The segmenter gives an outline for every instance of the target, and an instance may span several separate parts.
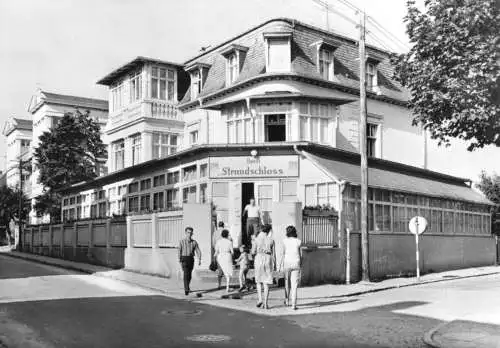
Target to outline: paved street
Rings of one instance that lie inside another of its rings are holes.
[[[500,308],[499,298],[494,294],[500,285],[500,276],[493,276],[465,279],[392,290],[318,303],[321,314],[299,314],[272,317],[221,307],[218,300],[187,301],[169,298],[160,293],[144,289],[111,279],[88,275],[0,255],[0,347],[171,347],[184,346],[269,347],[426,347],[423,338],[424,334],[441,323],[459,318],[464,320],[479,321],[496,325],[500,324],[500,314],[492,308]],[[280,290],[271,295],[277,297]],[[236,302],[245,300],[224,300]]]

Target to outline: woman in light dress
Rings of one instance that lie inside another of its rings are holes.
[[[268,224],[263,226],[261,231],[257,236],[252,246],[252,252],[255,256],[254,265],[255,281],[257,286],[258,300],[257,307],[263,306],[264,309],[268,309],[269,287],[273,282],[273,273],[275,266],[275,246],[273,238],[269,235],[272,229],[271,225]],[[262,297],[262,287],[264,290],[264,301]]]
[[[221,238],[217,242],[215,248],[215,255],[218,265],[226,279],[226,291],[229,292],[230,286],[230,279],[233,273],[233,244],[229,238],[229,231],[225,228],[221,233]],[[220,285],[221,278],[219,278],[219,289]]]
[[[285,305],[287,306],[291,305],[295,311],[297,308],[297,290],[300,280],[300,273],[302,261],[301,240],[297,238],[297,232],[295,226],[288,226],[286,229],[286,237],[283,241],[283,251],[280,263],[280,269],[284,270],[285,278]]]

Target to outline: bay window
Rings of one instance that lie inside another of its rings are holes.
[[[116,111],[120,109],[124,106],[125,106],[125,101],[126,95],[124,95],[125,91],[124,84],[122,83],[111,89],[112,107],[113,111]]]
[[[300,140],[326,144],[331,144],[334,140],[333,135],[333,131],[335,119],[335,106],[332,104],[324,104],[301,102],[299,105],[299,122]]]

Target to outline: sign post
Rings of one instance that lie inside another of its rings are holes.
[[[419,245],[419,235],[423,233],[426,230],[427,226],[427,220],[424,218],[419,216],[415,216],[410,220],[409,225],[409,229],[411,233],[415,235],[416,253],[416,269],[417,281],[420,281],[420,268]]]

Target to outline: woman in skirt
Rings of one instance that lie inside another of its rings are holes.
[[[263,306],[264,309],[268,309],[269,285],[272,285],[273,281],[273,273],[275,265],[275,247],[273,238],[269,235],[272,229],[271,225],[268,224],[263,226],[261,231],[255,239],[255,241],[252,246],[252,254],[255,254],[254,267],[255,279],[257,287],[258,299],[257,307]],[[264,290],[264,302],[262,296],[262,287]]]

